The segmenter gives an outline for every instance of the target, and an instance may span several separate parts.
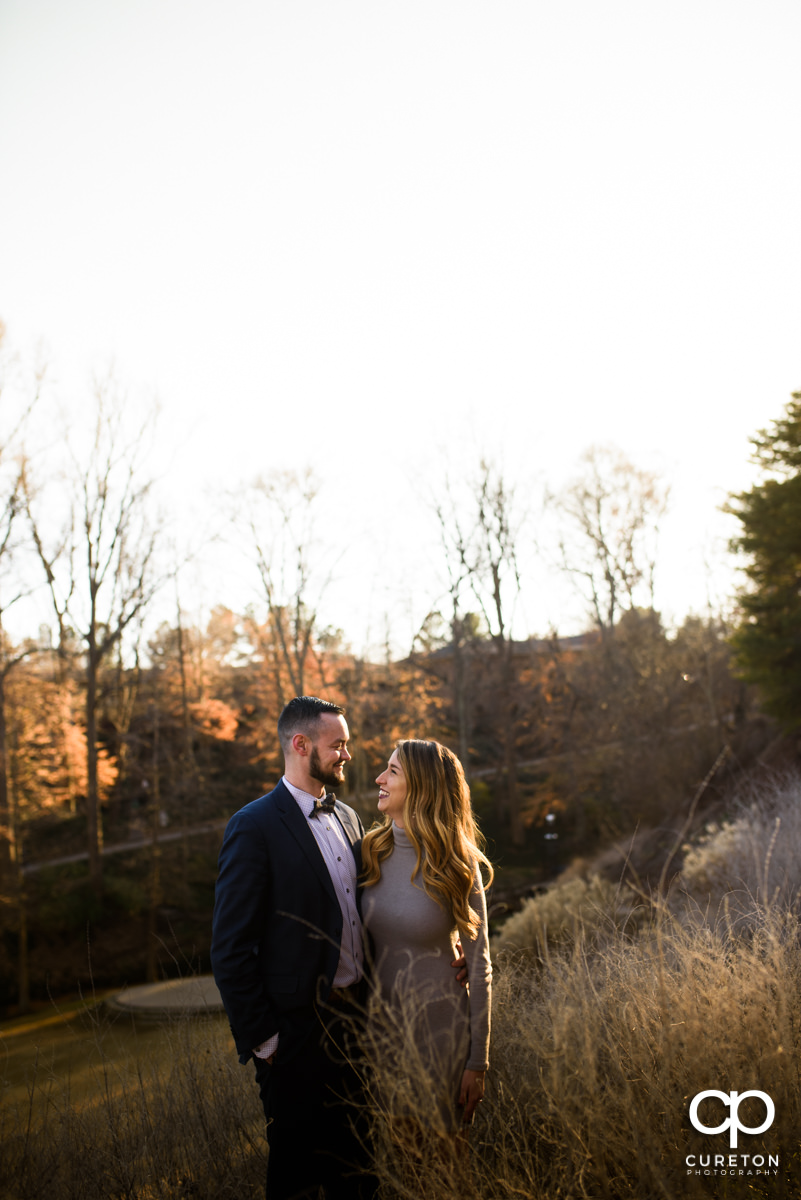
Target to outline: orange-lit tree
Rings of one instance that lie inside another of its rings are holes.
[[[36,549],[47,581],[63,650],[72,631],[81,643],[87,747],[87,841],[90,875],[98,891],[102,881],[101,851],[103,834],[98,777],[98,714],[102,670],[125,636],[135,631],[162,580],[157,573],[155,556],[161,524],[154,510],[153,483],[143,463],[154,430],[155,414],[151,409],[131,433],[128,427],[126,397],[112,379],[95,387],[92,434],[80,450],[70,447],[69,468],[62,481],[54,472],[49,481],[58,497],[28,489],[27,503]],[[50,537],[46,515],[56,506],[67,516],[60,536]]]

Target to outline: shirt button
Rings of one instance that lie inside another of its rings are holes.
[[[341,860],[341,856],[337,856],[337,861],[340,862]]]
[[[349,894],[350,889],[348,888],[346,888],[346,893]]]

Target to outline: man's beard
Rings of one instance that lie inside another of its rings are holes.
[[[320,760],[316,747],[313,746],[310,757],[309,768],[309,772],[312,778],[327,787],[335,788],[343,783],[343,778],[339,775],[334,773],[334,768],[325,769]],[[345,764],[336,764],[342,766]]]

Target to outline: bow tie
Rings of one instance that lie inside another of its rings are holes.
[[[328,792],[323,799],[315,799],[311,816],[315,816],[321,812],[329,813],[333,812],[335,807],[336,797],[334,793]]]

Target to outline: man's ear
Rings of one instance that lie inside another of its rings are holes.
[[[295,752],[301,756],[308,756],[308,740],[303,733],[296,733],[292,738],[291,744]]]

